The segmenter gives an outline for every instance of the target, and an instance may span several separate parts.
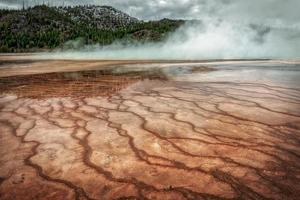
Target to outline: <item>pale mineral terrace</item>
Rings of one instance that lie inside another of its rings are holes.
[[[0,199],[28,200],[35,199],[155,199],[279,199],[299,199],[300,189],[300,68],[299,62],[289,61],[257,61],[185,63],[168,63],[141,64],[119,61],[117,66],[112,65],[96,68],[103,61],[16,61],[11,57],[10,61],[4,62],[0,69]],[[40,64],[42,74],[37,72]]]

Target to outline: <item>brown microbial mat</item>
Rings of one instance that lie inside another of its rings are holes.
[[[298,62],[284,61],[259,61],[179,63],[141,63],[118,65],[86,70],[84,63],[80,69],[77,61],[68,61],[76,66],[75,72],[63,72],[59,67],[64,61],[43,61],[44,63],[51,62],[59,70],[40,74],[31,71],[31,64],[26,62],[27,73],[23,66],[25,62],[18,62],[13,67],[15,72],[19,66],[25,74],[7,75],[3,73],[12,70],[9,66],[0,68],[0,164],[0,200],[59,199],[162,199],[178,200],[185,199],[299,199],[300,188],[300,66]],[[33,62],[35,69],[38,62]]]
[[[103,96],[110,96],[132,84],[145,79],[157,79],[164,80],[165,78],[161,73],[153,71],[145,72],[114,72],[111,70],[99,70],[97,71],[85,71],[71,72],[49,73],[45,74],[23,75],[8,77],[0,77],[0,90],[3,93],[17,94],[19,96],[32,98],[69,97],[80,97]]]

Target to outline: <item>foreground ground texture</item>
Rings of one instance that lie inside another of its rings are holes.
[[[11,56],[10,61],[4,62],[0,69],[0,162],[0,199],[119,199],[295,199],[299,199],[300,187],[300,65],[296,62],[274,61],[216,62],[201,63],[144,64],[108,66],[97,69],[85,67],[89,62],[77,64],[80,61],[68,61],[69,66],[75,66],[75,72],[61,72],[67,61],[15,61]],[[41,75],[36,72],[38,63],[46,69]],[[82,71],[88,69],[93,71]]]

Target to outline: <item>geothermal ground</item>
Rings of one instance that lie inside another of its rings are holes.
[[[132,61],[89,61],[37,60],[12,55],[0,57],[0,199],[7,200],[56,199],[60,200],[75,199],[179,199],[299,199],[300,187],[300,63],[293,61],[211,61],[202,62]]]

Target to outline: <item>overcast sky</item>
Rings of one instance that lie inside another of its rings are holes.
[[[106,5],[110,5],[123,11],[135,17],[146,20],[154,19],[169,18],[198,19],[210,17],[227,20],[246,21],[250,21],[266,23],[275,23],[285,25],[292,25],[299,24],[300,14],[299,10],[300,6],[300,0],[63,0],[24,0],[26,5],[42,4],[43,2],[47,3],[49,1],[51,5],[64,5],[72,5],[85,4]],[[15,8],[21,8],[23,0],[0,0],[0,7]]]

